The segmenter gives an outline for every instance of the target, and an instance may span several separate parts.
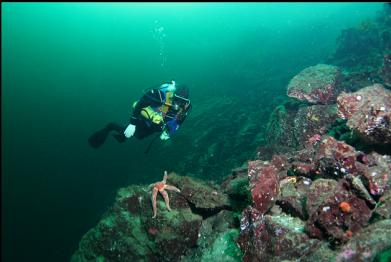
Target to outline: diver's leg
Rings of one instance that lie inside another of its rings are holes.
[[[126,141],[126,138],[124,134],[125,128],[125,127],[120,125],[116,123],[110,122],[106,127],[113,131],[117,132],[117,134],[113,134],[112,136],[120,143],[122,143]]]
[[[106,125],[106,127],[102,129],[97,131],[88,138],[88,141],[91,146],[95,148],[98,148],[103,145],[110,131],[110,130]]]
[[[122,133],[118,134],[113,134],[113,137],[120,143],[122,143],[126,141],[126,136]]]
[[[90,145],[95,148],[97,148],[101,147],[104,143],[106,141],[107,137],[111,131],[115,131],[119,133],[112,136],[120,143],[125,142],[126,138],[123,133],[125,128],[119,124],[115,123],[111,123],[107,124],[104,128],[96,132],[90,136],[88,140]]]
[[[111,130],[116,131],[119,133],[123,133],[125,129],[125,127],[116,123],[112,122],[111,122],[105,126],[108,128],[111,132]]]

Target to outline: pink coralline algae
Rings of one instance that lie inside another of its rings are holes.
[[[314,251],[319,244],[319,240],[315,239],[310,239],[306,234],[285,225],[277,218],[269,215],[261,215],[254,208],[248,207],[243,211],[241,225],[244,225],[240,235],[237,241],[241,249],[245,251],[242,260],[246,262],[255,261],[278,261],[289,260],[302,257],[309,253]]]
[[[288,86],[287,96],[296,98],[300,100],[304,100],[310,103],[317,104],[330,104],[334,103],[340,91],[340,81],[341,75],[339,67],[328,65],[323,64],[320,64],[303,69],[299,74],[292,78]]]
[[[324,137],[314,156],[316,171],[322,173],[328,170],[334,172],[335,176],[340,177],[350,174],[354,176],[362,176],[367,182],[371,194],[375,196],[381,196],[387,189],[391,188],[391,179],[390,175],[391,165],[391,157],[386,155],[381,155],[374,152],[367,155],[359,151],[342,141],[339,141],[332,137]],[[357,183],[353,183],[355,187],[358,187]],[[364,196],[370,202],[373,202],[371,200]],[[334,174],[328,174],[332,177]],[[330,167],[334,165],[334,169]]]
[[[265,212],[272,207],[276,199],[279,192],[279,181],[278,177],[277,168],[272,164],[258,160],[254,161],[250,161],[248,165],[248,174],[250,179],[251,193],[255,208],[261,212]]]
[[[368,167],[365,171],[364,175],[368,181],[370,192],[372,195],[379,196],[383,195],[385,191],[391,188],[391,176],[390,172],[391,168],[391,157],[386,155],[381,155],[373,152],[367,156],[368,160]]]
[[[390,249],[389,248],[391,243],[390,233],[391,233],[391,219],[386,219],[372,224],[365,228],[361,231],[354,235],[342,248],[337,251],[337,255],[333,261],[339,262],[358,261],[390,261],[388,260],[375,260],[376,255]]]
[[[355,131],[365,139],[371,143],[382,144],[391,144],[391,127],[390,123],[391,119],[391,92],[379,84],[374,84],[374,85],[366,87],[354,93],[346,93],[344,92],[338,96],[337,100],[338,114],[342,119],[348,119],[347,125]]]
[[[319,142],[321,140],[321,136],[320,134],[316,134],[312,136],[308,139],[308,140],[307,142],[312,145],[314,145],[314,144]]]
[[[334,138],[329,136],[325,136],[318,148],[314,157],[316,166],[319,172],[326,172],[326,170],[333,170],[338,169],[338,174],[343,175],[346,173],[352,173],[356,174],[364,169],[364,165],[356,160],[362,156],[361,152],[357,151],[351,146],[342,141],[339,141]],[[334,169],[329,167],[334,166]],[[331,166],[330,163],[334,163]],[[329,175],[333,176],[333,174],[329,174]]]
[[[372,258],[384,248],[390,246],[390,242],[385,243],[384,238],[371,242],[374,238],[361,238],[361,242],[365,241],[378,251],[370,254],[361,251],[361,246],[351,246],[357,237],[377,219],[385,219],[390,222],[391,206],[390,202],[391,196],[391,157],[373,152],[369,154],[359,151],[345,142],[326,135],[316,136],[311,139],[313,143],[309,143],[304,149],[283,155],[274,155],[271,161],[250,161],[248,165],[248,173],[251,187],[252,205],[248,206],[242,213],[241,220],[241,231],[237,242],[244,254],[242,261],[281,261],[285,259],[292,260],[300,258],[300,261],[348,261],[357,257],[364,258],[356,261],[367,261],[368,257]],[[326,243],[335,247],[343,247],[344,251],[324,249],[318,243]],[[293,217],[303,224],[303,232],[300,227],[293,226]],[[276,197],[269,197],[275,192],[279,192]],[[378,228],[377,226],[368,231],[370,233]],[[274,183],[276,176],[279,184]]]
[[[330,182],[333,180],[323,179],[317,179],[311,187],[311,192],[308,196],[308,205],[313,207],[309,211],[310,217],[306,224],[306,229],[309,235],[320,239],[327,238],[333,241],[338,241],[343,242],[347,241],[349,237],[345,233],[346,230],[350,230],[354,233],[358,232],[362,227],[366,226],[371,215],[371,211],[364,201],[349,191],[348,186],[342,179],[337,186],[332,187],[328,193],[323,195],[322,199],[317,199],[318,193],[312,190],[318,190],[322,186],[318,184]],[[348,210],[344,204],[341,208],[341,202],[350,206]]]

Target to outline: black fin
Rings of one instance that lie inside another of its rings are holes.
[[[120,143],[122,143],[126,141],[126,138],[124,134],[122,133],[120,134],[113,134],[113,137]]]
[[[106,127],[96,132],[89,137],[88,141],[90,145],[94,148],[98,148],[103,145],[110,131],[110,129]]]

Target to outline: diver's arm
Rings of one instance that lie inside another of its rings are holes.
[[[144,119],[149,121],[154,125],[159,126],[162,130],[164,127],[164,123],[162,114],[153,110],[154,109],[150,106],[144,107],[140,109],[138,108],[137,107],[140,103],[136,103],[138,104],[134,110],[129,122],[130,122],[124,132],[124,135],[128,138],[134,135],[137,123],[141,120]]]
[[[136,124],[139,119],[143,116],[141,111],[145,108],[155,107],[160,105],[160,100],[161,94],[158,89],[152,89],[147,92],[137,101],[133,104],[133,111],[132,115],[130,119],[130,123],[135,124]]]
[[[130,119],[129,123],[135,125],[137,124],[137,120],[139,119],[140,112],[142,108],[142,103],[140,98],[140,101],[137,101],[133,103],[133,111],[131,116]]]
[[[137,118],[135,115],[136,107],[138,103],[138,101],[136,101],[133,105],[133,112],[128,125],[124,131],[124,133],[125,137],[129,138],[133,136],[135,132],[136,128]]]
[[[159,125],[163,123],[163,117],[161,113],[154,111],[152,107],[150,106],[148,106],[141,109],[140,114],[142,116],[146,119],[150,120],[151,121],[155,124]]]
[[[130,118],[129,123],[124,132],[125,137],[129,138],[133,136],[135,132],[136,126],[138,121],[141,108],[142,105],[141,105],[140,101],[137,101],[133,103],[133,110],[132,115]]]

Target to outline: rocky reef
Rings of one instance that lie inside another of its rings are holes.
[[[191,261],[211,258],[217,254],[226,261],[240,261],[241,251],[234,242],[240,232],[235,225],[234,214],[229,205],[228,195],[221,190],[219,186],[192,178],[171,173],[168,177],[167,182],[181,189],[181,193],[169,192],[171,211],[167,210],[162,198],[158,198],[157,204],[158,210],[157,217],[152,219],[151,190],[149,186],[133,185],[119,190],[114,203],[107,211],[97,225],[86,233],[81,240],[78,249],[72,257],[71,261]]]
[[[271,115],[267,127],[268,142],[258,148],[258,160],[248,162],[248,173],[252,199],[252,203],[243,210],[240,223],[241,231],[237,241],[244,254],[243,261],[389,261],[391,252],[391,235],[387,226],[391,221],[391,213],[389,199],[391,184],[391,150],[389,146],[390,114],[389,67],[388,54],[391,43],[386,36],[390,28],[385,26],[391,21],[387,4],[378,22],[367,26],[372,33],[360,35],[361,29],[353,29],[342,32],[334,58],[330,60],[330,65],[320,64],[306,68],[293,77],[287,87],[287,95],[302,102],[289,101],[277,107]],[[358,42],[351,39],[364,38],[369,44],[372,36],[381,41],[365,47],[372,50],[365,61],[359,59],[363,54],[362,49],[356,49],[350,45]],[[361,66],[351,63],[347,59],[360,60]],[[350,50],[346,56],[342,50]],[[379,56],[385,59],[374,59]]]
[[[168,211],[162,199],[158,199],[158,216],[152,219],[151,192],[150,187],[133,185],[119,190],[114,204],[102,218],[98,225],[85,234],[71,261],[207,261],[217,256],[224,261],[294,261],[298,259],[308,261],[313,259],[345,261],[371,261],[391,249],[390,233],[391,213],[391,157],[374,153],[366,154],[326,134],[317,139],[309,142],[304,149],[281,155],[274,155],[270,161],[256,160],[248,162],[248,166],[244,166],[234,170],[220,185],[173,173],[169,173],[168,183],[181,189],[180,193],[170,192],[170,200],[172,211]]]
[[[257,176],[265,177],[265,179],[250,180],[250,188],[260,189],[257,193],[268,197],[253,197],[253,203],[243,211],[241,221],[241,233],[238,241],[244,253],[244,261],[253,261],[254,257],[259,261],[275,261],[301,259],[314,256],[317,252],[328,253],[327,257],[343,257],[344,250],[350,249],[357,256],[372,260],[378,253],[391,248],[390,240],[384,244],[384,237],[375,236],[371,230],[378,230],[382,223],[372,223],[382,218],[389,222],[391,209],[386,210],[386,216],[376,214],[379,208],[383,209],[388,205],[382,196],[390,193],[391,160],[390,156],[382,156],[375,153],[368,155],[358,151],[345,143],[326,135],[319,140],[302,150],[282,156],[275,155],[271,161],[257,161]],[[355,242],[358,238],[352,237],[358,234],[372,234],[373,248],[369,255],[363,254],[362,250],[353,248],[362,245]],[[248,171],[250,177],[254,175],[254,168],[250,164]],[[269,183],[270,177],[278,178],[279,183]],[[328,248],[323,247],[326,242]]]

